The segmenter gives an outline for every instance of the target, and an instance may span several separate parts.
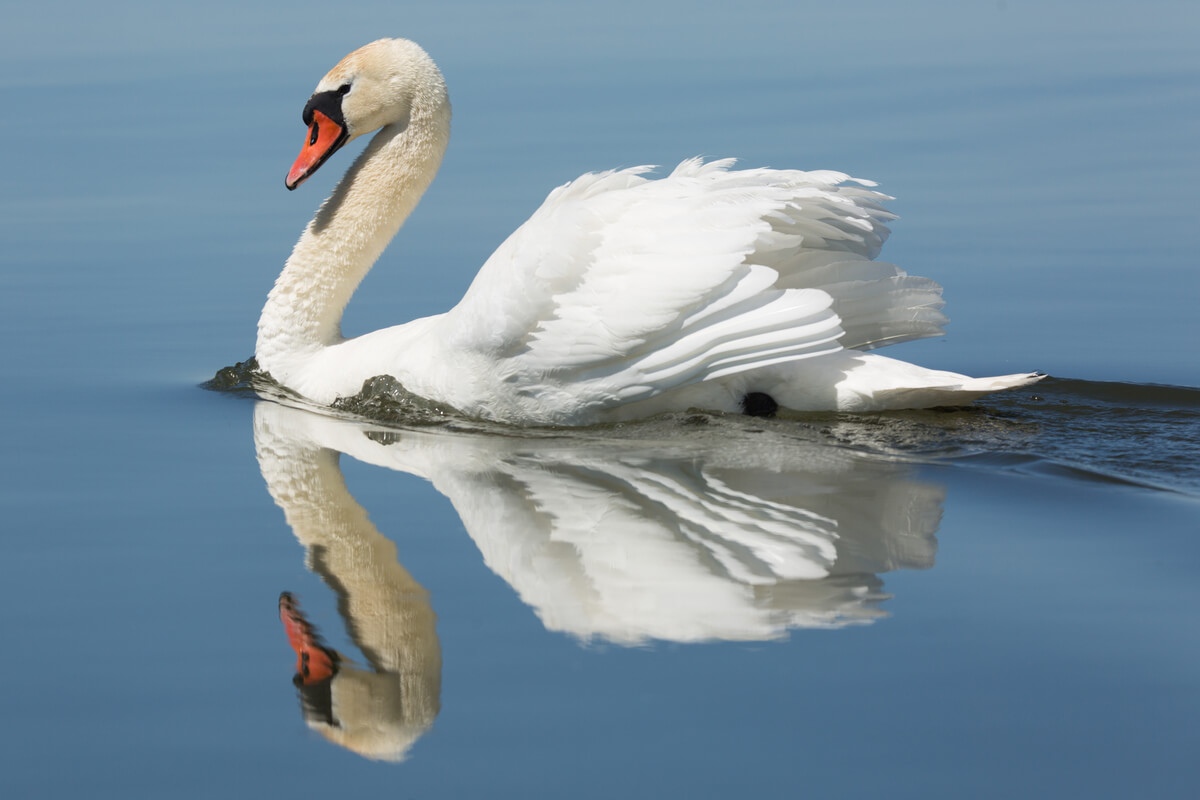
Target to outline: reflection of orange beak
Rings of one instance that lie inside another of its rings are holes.
[[[309,685],[331,678],[337,671],[338,656],[322,644],[314,627],[305,619],[291,593],[285,592],[280,595],[279,602],[280,617],[291,645],[297,654],[296,679],[302,685]]]
[[[312,121],[308,131],[306,142],[286,178],[286,185],[289,190],[294,189],[320,167],[348,138],[348,131],[321,111],[313,110]]]

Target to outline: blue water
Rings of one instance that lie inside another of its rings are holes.
[[[333,792],[459,797],[845,795],[904,797],[1184,797],[1196,793],[1200,576],[1200,280],[1194,188],[1200,178],[1200,9],[1188,2],[745,4],[362,3],[167,6],[118,0],[24,8],[0,29],[5,189],[0,198],[0,331],[3,335],[0,615],[8,693],[0,742],[0,791],[7,797],[326,796]],[[281,185],[303,135],[299,112],[317,80],[344,52],[384,34],[419,40],[444,69],[455,106],[454,137],[440,178],[349,309],[348,335],[450,307],[490,251],[557,185],[589,169],[735,155],[746,165],[843,169],[898,197],[888,259],[946,286],[949,335],[888,353],[935,367],[986,375],[1041,368],[1053,381],[961,411],[757,423],[703,416],[562,436],[503,437],[464,423],[401,430],[198,388],[220,368],[251,355],[257,312],[291,244],[348,159],[332,162],[294,194]],[[354,659],[336,681],[376,681],[378,722],[410,714],[403,762],[371,761],[308,727],[276,601],[292,591],[331,647]],[[375,574],[404,602],[375,614],[395,633],[380,638],[358,609]],[[308,526],[300,500],[342,521]],[[796,574],[775,577],[763,553],[776,553]],[[340,555],[372,552],[359,568]]]

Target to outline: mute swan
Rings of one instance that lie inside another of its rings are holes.
[[[308,137],[285,182],[293,190],[349,140],[379,130],[302,234],[266,302],[258,326],[256,362],[278,382],[320,405],[358,394],[367,378],[391,375],[409,391],[474,417],[519,424],[590,424],[691,408],[769,415],[779,409],[865,411],[961,404],[987,393],[1035,382],[1038,373],[975,379],[862,352],[888,344],[941,334],[941,286],[874,259],[888,233],[889,214],[873,184],[830,171],[730,170],[731,161],[686,160],[663,179],[646,179],[647,166],[588,175],[555,189],[543,204],[486,262],[461,301],[451,311],[348,339],[339,332],[342,313],[355,289],[432,182],[448,144],[451,109],[441,72],[418,44],[383,38],[346,55],[320,82],[303,111]]]

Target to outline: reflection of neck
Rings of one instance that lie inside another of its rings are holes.
[[[403,725],[423,729],[431,724],[439,709],[441,658],[434,617],[426,592],[398,562],[395,544],[380,534],[345,486],[336,453],[273,431],[271,419],[256,419],[256,441],[260,466],[272,497],[285,513],[288,524],[308,552],[309,567],[338,593],[339,609],[352,639],[377,674],[375,678],[393,686],[360,687],[368,696],[382,689],[399,705]],[[352,687],[341,685],[342,703],[353,698],[344,696]],[[364,703],[379,702],[380,697],[363,696]],[[343,718],[354,709],[341,708]]]

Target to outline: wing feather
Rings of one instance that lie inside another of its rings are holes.
[[[631,402],[683,385],[833,352],[846,347],[864,348],[941,333],[941,288],[931,280],[907,275],[895,265],[873,261],[889,232],[885,224],[895,217],[881,205],[887,197],[841,173],[759,169],[731,171],[732,162],[689,159],[661,180],[646,179],[647,167],[586,175],[553,191],[539,210],[491,256],[458,306],[446,318],[455,345],[503,363],[513,382],[539,391],[552,384],[594,387],[597,402]]]

